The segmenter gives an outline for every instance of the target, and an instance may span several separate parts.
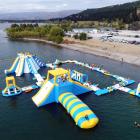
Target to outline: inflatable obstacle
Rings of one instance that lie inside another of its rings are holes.
[[[35,56],[32,55],[28,53],[19,53],[13,64],[11,68],[7,70],[5,70],[5,73],[8,74],[16,73],[16,76],[20,76],[25,73],[28,73],[37,74],[39,69],[42,67],[46,66],[45,65],[43,62],[42,63],[40,59]]]
[[[70,75],[70,71],[66,70],[62,68],[57,68],[54,70],[49,70],[48,73],[46,81],[44,83],[41,88],[36,95],[33,96],[32,99],[36,106],[39,107],[55,102],[58,103],[60,102],[63,105],[65,105],[66,101],[71,98],[71,99],[75,99],[79,102],[79,106],[78,103],[75,107],[75,109],[71,107],[72,111],[69,110],[71,113],[72,118],[74,119],[76,123],[80,128],[84,128],[86,129],[94,127],[98,123],[98,119],[94,113],[89,109],[87,105],[86,105],[75,96],[84,93],[91,91],[86,87],[80,83],[71,79]],[[75,104],[70,104],[74,107]],[[64,97],[65,99],[65,101],[63,103]],[[67,96],[68,97],[67,99],[65,98]],[[69,109],[71,108],[66,108]]]
[[[15,72],[18,65],[19,59],[19,57],[17,57],[14,61],[14,62],[10,69],[6,70],[5,69],[5,73],[8,73],[6,74],[10,73],[8,74],[13,73]]]
[[[137,88],[136,91],[136,96],[140,97],[140,83],[139,83]]]
[[[99,120],[93,111],[77,97],[78,95],[89,92],[90,91],[95,91],[91,93],[93,93],[99,96],[104,95],[113,91],[118,90],[140,97],[140,83],[137,88],[138,89],[131,89],[127,87],[125,86],[127,86],[134,83],[135,81],[113,74],[94,64],[90,65],[86,63],[79,62],[75,60],[71,60],[63,61],[57,60],[53,63],[45,64],[36,56],[34,56],[28,53],[22,54],[24,53],[20,53],[15,60],[11,68],[10,69],[5,71],[6,74],[16,73],[16,76],[20,76],[25,73],[32,73],[37,81],[37,85],[35,84],[21,88],[20,88],[16,85],[14,77],[6,77],[6,88],[2,91],[2,95],[5,96],[11,96],[18,95],[22,92],[28,93],[29,92],[40,87],[41,87],[37,94],[32,97],[32,99],[36,106],[39,107],[52,103],[60,103],[67,111],[73,119],[78,126],[83,129],[87,129],[95,127],[98,124]],[[112,85],[102,89],[99,86],[99,84],[89,82],[88,79],[88,75],[82,73],[75,70],[70,71],[62,68],[58,68],[57,69],[58,65],[64,64],[66,63],[73,63],[84,67],[90,69],[88,70],[96,71],[107,76],[110,76],[114,78],[118,81],[118,84]],[[45,82],[42,77],[38,72],[39,69],[44,66],[46,66],[54,70],[48,70],[47,80],[46,78]]]
[[[91,64],[91,65],[87,63],[80,62],[76,60],[67,60],[65,61],[57,60],[53,63],[49,64],[52,68],[55,64],[55,67],[57,67],[57,65],[69,63],[72,63],[89,69],[90,70],[98,72],[106,76],[109,76],[114,78],[120,83],[113,85],[109,86],[102,89],[100,88],[98,83],[93,83],[93,84],[86,79],[88,79],[86,74],[82,74],[74,70],[71,73],[71,77],[72,79],[81,83],[86,86],[91,90],[95,92],[93,93],[98,96],[107,94],[112,92],[116,90],[121,90],[122,92],[122,89],[126,91],[124,92],[130,93],[128,94],[133,94],[137,96],[136,94],[136,90],[129,89],[129,91],[127,87],[124,87],[132,84],[136,82],[133,80],[128,79],[121,76],[116,75],[111,73],[104,69],[103,68],[103,67],[98,66],[95,64]]]
[[[17,77],[18,76],[22,76],[25,72],[26,75],[26,73],[30,73],[34,75],[34,76],[37,80],[37,82],[38,80],[37,85],[41,86],[41,85],[44,81],[40,74],[39,75],[38,71],[40,68],[45,66],[45,64],[36,56],[34,56],[29,53],[19,53],[12,66],[10,69],[6,70],[5,71],[6,74],[10,74],[15,73]]]
[[[86,87],[80,83],[77,82],[72,80],[70,76],[70,71],[66,70],[62,68],[58,68],[54,70],[49,70],[47,76],[47,78],[41,88],[36,95],[31,98],[38,107],[54,102],[59,102],[58,99],[59,95],[62,93],[67,92],[71,92],[77,95],[91,91]]]
[[[14,77],[12,76],[8,77],[6,77],[6,87],[3,91],[2,89],[2,95],[6,97],[18,95],[22,93],[23,92],[27,93],[30,92],[35,89],[40,88],[36,85],[34,85],[26,86],[21,88],[16,85],[16,82]]]
[[[81,128],[86,129],[92,128],[96,126],[99,120],[96,115],[95,115],[93,111],[90,110],[90,108],[74,95],[71,93],[64,93],[59,96],[59,101],[71,116],[74,120],[76,124],[77,125]]]
[[[85,74],[79,72],[75,70],[72,70],[71,73],[71,78],[74,80],[83,84],[87,82],[88,80],[88,76]]]
[[[13,96],[18,95],[22,92],[21,88],[16,85],[15,78],[12,76],[8,77],[6,77],[6,87],[3,91],[2,89],[2,95],[8,97],[9,96]]]
[[[45,102],[50,94],[54,86],[54,84],[49,81],[45,81],[43,85],[39,91],[32,99],[33,101],[36,105],[37,106],[39,107],[45,105]]]

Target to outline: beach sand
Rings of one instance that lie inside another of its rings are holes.
[[[72,44],[66,44],[62,46],[64,47],[80,51],[87,53],[88,53],[92,54],[106,57],[112,59],[129,63],[133,64],[138,65],[140,66],[140,45],[135,45],[123,43],[114,42],[104,41],[104,42],[100,40],[96,39],[92,39],[84,41],[76,40],[72,38],[65,37],[65,39],[70,41],[71,42],[76,42]]]
[[[44,42],[53,45],[55,45],[69,49],[82,52],[91,54],[104,57],[115,60],[132,64],[140,66],[140,45],[135,45],[123,43],[114,42],[110,42],[106,41],[104,42],[100,40],[96,39],[92,39],[84,41],[76,40],[72,38],[65,37],[64,40],[66,40],[73,43],[57,44],[53,43],[53,42],[42,39],[24,38],[25,41],[33,41]]]

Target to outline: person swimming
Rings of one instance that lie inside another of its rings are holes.
[[[134,124],[137,128],[140,128],[140,124],[139,123],[135,121]]]
[[[87,114],[85,116],[86,121],[87,120],[89,120],[89,118]]]

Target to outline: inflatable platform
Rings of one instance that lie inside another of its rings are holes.
[[[85,93],[90,91],[87,87],[76,81],[73,81],[70,76],[70,71],[66,70],[62,68],[58,68],[54,70],[49,70],[48,73],[47,78],[42,87],[36,95],[32,97],[32,99],[36,106],[40,107],[54,102],[59,103],[60,103],[67,109],[65,110],[69,109],[69,111],[76,124],[81,128],[86,129],[94,127],[98,122],[99,121],[95,114],[89,109],[87,105],[86,105],[75,96],[80,94]],[[69,107],[65,104],[68,99],[72,101],[71,102],[69,105]],[[75,102],[77,104],[71,104]]]
[[[21,88],[16,85],[15,78],[12,76],[8,77],[6,77],[6,87],[3,91],[2,89],[2,95],[7,97],[12,96],[18,95],[21,94],[22,91]]]

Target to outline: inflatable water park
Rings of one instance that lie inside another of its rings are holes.
[[[139,83],[136,89],[132,89],[126,86],[128,86],[135,83],[135,81],[109,72],[101,67],[94,64],[90,64],[84,63],[74,60],[68,60],[64,61],[56,60],[55,62],[46,64],[38,57],[29,53],[19,53],[16,58],[11,67],[7,70],[5,70],[6,78],[6,87],[2,91],[2,96],[7,97],[16,96],[25,92],[30,92],[35,89],[38,89],[38,91],[32,98],[32,100],[37,107],[41,107],[53,103],[57,103],[61,104],[72,118],[77,126],[83,129],[89,129],[94,127],[99,123],[99,119],[93,111],[83,102],[78,98],[79,95],[87,93],[92,93],[98,96],[104,95],[106,94],[113,93],[113,91],[119,90],[128,93],[137,97],[140,97],[140,85]],[[67,63],[72,63],[77,65],[88,69],[91,71],[95,71],[101,74],[115,78],[118,82],[107,87],[101,88],[98,83],[93,83],[89,81],[88,75],[81,72],[75,70],[65,69],[61,66]],[[32,85],[28,85],[24,87],[19,87],[16,83],[15,76],[23,76],[27,73],[33,75],[36,82]],[[39,73],[39,69],[43,68],[44,67],[49,69],[47,73],[47,77],[45,78]]]

